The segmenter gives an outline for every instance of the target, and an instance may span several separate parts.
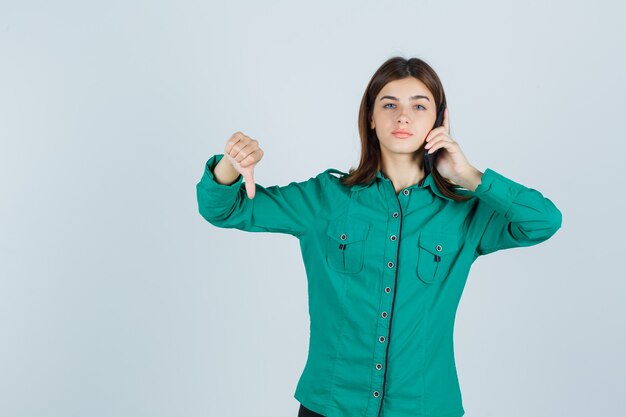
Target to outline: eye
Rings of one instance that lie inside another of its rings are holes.
[[[388,104],[384,104],[383,107],[384,108],[390,109],[391,108],[395,108],[395,104],[391,103],[386,103]],[[426,109],[423,105],[419,104],[414,107],[418,108],[421,108],[421,110],[426,110]],[[390,107],[391,106],[393,107]]]

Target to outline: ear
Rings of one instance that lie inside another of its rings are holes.
[[[370,118],[370,127],[372,130],[375,129],[375,121],[374,123],[373,118]]]

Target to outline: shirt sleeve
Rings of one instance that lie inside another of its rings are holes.
[[[477,255],[482,255],[509,248],[535,245],[549,239],[562,225],[562,213],[551,200],[545,197],[537,190],[529,188],[510,179],[491,169],[487,168],[483,174],[481,182],[473,193],[479,200],[476,217],[481,234],[476,249]]]
[[[217,182],[214,176],[213,170],[225,154],[216,154],[209,159],[205,165],[203,174],[196,187],[199,212],[203,218],[216,227],[225,228],[234,228],[245,231],[254,232],[262,232],[285,233],[298,237],[310,229],[318,209],[322,186],[319,175],[303,182],[292,182],[284,186],[277,185],[266,187],[256,184],[255,197],[251,200],[247,195],[242,175],[232,184],[228,185]]]

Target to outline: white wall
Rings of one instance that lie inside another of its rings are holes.
[[[625,412],[625,275],[622,267],[625,199],[622,192],[624,144],[624,7],[617,2],[546,1],[346,1],[290,2],[108,1],[25,1],[0,3],[0,415],[17,417],[184,416],[295,416],[298,409],[292,394],[306,358],[308,338],[306,279],[296,239],[288,236],[216,229],[197,212],[195,186],[210,155],[221,153],[230,134],[239,129],[259,141],[266,154],[255,170],[257,184],[271,185],[306,179],[329,167],[345,170],[358,162],[357,108],[367,82],[380,63],[394,55],[425,58],[440,75],[447,93],[452,133],[471,163],[481,170],[490,167],[548,196],[563,212],[563,227],[553,238],[539,246],[502,251],[480,259],[473,267],[456,317],[455,353],[467,417],[623,416]]]

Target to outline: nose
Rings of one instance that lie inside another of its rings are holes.
[[[401,125],[410,123],[409,122],[409,118],[407,114],[407,111],[405,107],[404,106],[398,115],[398,119],[397,120]]]

